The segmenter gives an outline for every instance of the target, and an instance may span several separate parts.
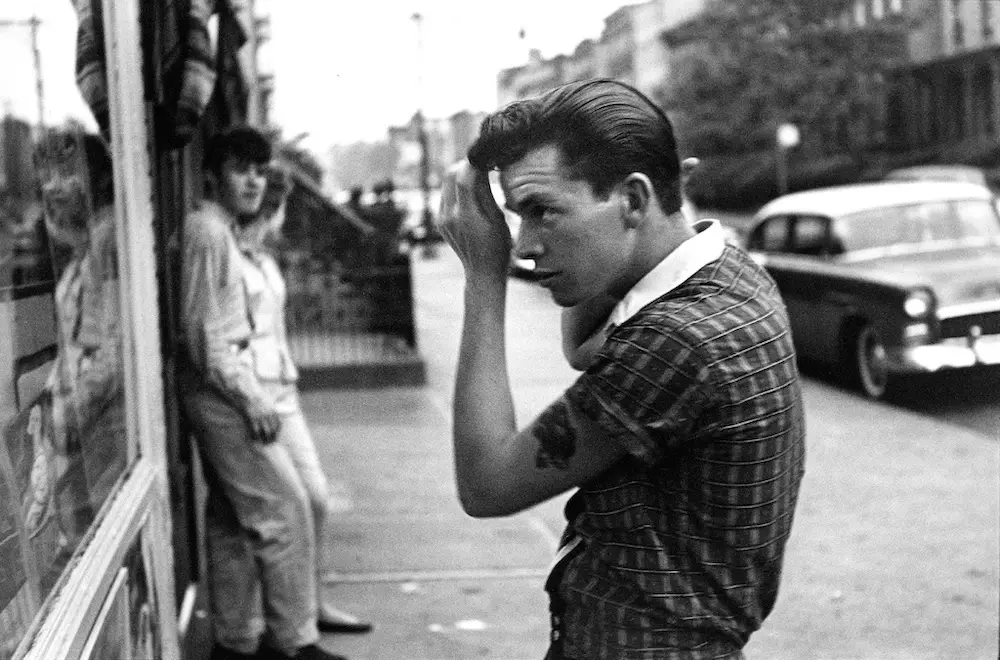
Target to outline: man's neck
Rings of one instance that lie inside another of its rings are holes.
[[[621,289],[619,299],[637,283],[687,240],[695,235],[695,231],[680,212],[667,216],[663,216],[656,221],[646,223],[639,231],[639,235],[626,281],[622,282],[618,288]]]

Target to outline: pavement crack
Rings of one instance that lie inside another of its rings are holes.
[[[413,582],[448,581],[502,580],[513,579],[536,579],[548,577],[548,569],[540,568],[523,568],[513,567],[511,568],[461,569],[451,570],[426,570],[346,573],[338,572],[325,574],[323,580],[324,584],[394,583]]]

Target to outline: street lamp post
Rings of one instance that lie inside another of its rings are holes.
[[[423,55],[422,14],[415,12],[411,17],[416,24],[417,34],[417,84],[418,106],[415,117],[418,141],[421,153],[420,160],[420,182],[423,204],[421,223],[423,229],[424,257],[434,257],[437,251],[434,245],[435,231],[431,209],[430,194],[430,157],[426,121],[423,110]]]
[[[44,126],[44,95],[40,53],[38,42],[38,34],[41,23],[41,19],[34,15],[28,19],[14,19],[0,20],[0,27],[30,27],[31,31],[31,37],[36,84],[36,93],[38,113],[38,127]]]
[[[787,154],[788,150],[798,145],[800,140],[800,133],[798,128],[795,124],[787,123],[783,123],[778,128],[776,132],[776,159],[778,194],[783,195],[787,193],[788,189],[788,159]]]

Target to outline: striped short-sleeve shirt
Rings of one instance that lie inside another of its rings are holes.
[[[574,450],[566,406],[572,405],[598,424],[609,440],[626,447],[627,457],[577,491],[567,505],[567,538],[577,537],[580,543],[560,569],[561,579],[549,588],[561,614],[560,635],[566,657],[594,660],[644,658],[696,660],[733,657],[773,608],[804,465],[804,422],[799,380],[785,307],[771,277],[742,250],[726,246],[716,258],[616,327],[589,368],[540,418],[539,464],[558,467]]]

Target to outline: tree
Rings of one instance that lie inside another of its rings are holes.
[[[853,154],[867,141],[871,120],[878,115],[883,71],[905,58],[906,24],[898,17],[888,17],[859,26],[851,19],[852,0],[711,0],[702,14],[664,36],[674,53],[674,76],[668,96],[666,89],[659,99],[676,123],[679,136],[687,151],[702,157],[772,149],[776,126],[791,121],[804,128],[803,150],[816,154]]]

